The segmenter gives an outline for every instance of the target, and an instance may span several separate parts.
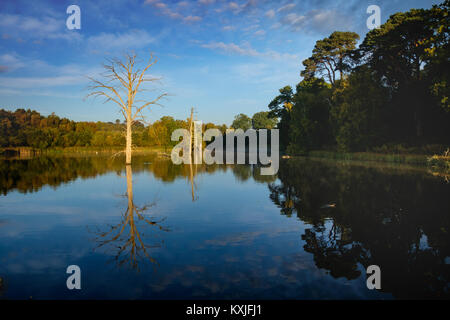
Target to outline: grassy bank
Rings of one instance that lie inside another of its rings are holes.
[[[305,155],[309,157],[320,158],[325,158],[339,160],[347,160],[370,161],[388,162],[395,163],[399,163],[421,165],[427,165],[429,156],[425,155],[399,154],[388,154],[367,152],[345,153],[340,152],[322,151],[310,151]]]
[[[343,163],[372,166],[381,166],[384,168],[401,168],[407,170],[425,170],[432,175],[441,177],[448,183],[450,183],[450,153],[448,151],[441,155],[423,155],[401,154],[388,154],[368,152],[348,153],[343,153],[327,151],[313,151],[301,156],[299,156],[324,161],[343,161]]]
[[[316,158],[322,158],[338,160],[374,161],[379,162],[416,165],[427,166],[436,169],[448,171],[450,170],[450,154],[448,151],[442,155],[432,155],[434,156],[415,154],[390,154],[367,152],[346,153],[326,151],[311,151],[306,154],[307,157]]]
[[[122,147],[103,148],[95,147],[68,147],[66,148],[55,148],[39,150],[38,148],[37,150],[30,148],[21,148],[28,151],[32,150],[34,152],[28,152],[25,154],[21,154],[22,152],[15,154],[9,154],[6,156],[12,157],[16,157],[20,159],[27,158],[40,155],[49,156],[109,156],[118,155],[116,156],[124,155],[124,148]],[[133,155],[148,155],[152,154],[163,155],[170,155],[170,149],[162,147],[137,147],[133,149]],[[5,149],[0,147],[0,155],[4,155]]]
[[[318,150],[309,152],[300,156],[305,157],[326,159],[335,160],[371,162],[380,162],[398,164],[404,164],[424,166],[441,171],[450,171],[450,151],[447,151],[440,155],[411,154],[391,153],[363,152],[348,153]],[[86,147],[70,147],[66,148],[55,148],[42,150],[38,150],[38,154],[52,156],[96,156],[123,155],[123,148],[116,147],[110,148]],[[157,147],[138,147],[132,150],[134,155],[143,155],[156,154],[164,156],[170,156],[171,148]],[[0,154],[4,151],[1,147]]]
[[[84,147],[83,147],[71,147],[67,148],[55,148],[44,150],[43,149],[42,154],[49,155],[57,155],[61,154],[66,155],[110,155],[119,154],[124,152],[124,148],[117,147],[109,148]],[[151,147],[138,147],[133,149],[133,154],[142,154],[165,153],[169,152],[163,148]]]

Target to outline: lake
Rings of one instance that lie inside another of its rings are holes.
[[[302,159],[282,160],[277,176],[262,176],[257,165],[173,165],[170,160],[151,156],[134,156],[132,166],[125,167],[123,157],[41,157],[25,160],[0,160],[0,298],[7,299],[387,299],[450,298],[450,185],[448,177],[422,168],[365,163]],[[381,271],[381,290],[369,290],[366,285],[366,267],[377,264]],[[81,270],[81,290],[67,290],[68,265],[78,265]]]

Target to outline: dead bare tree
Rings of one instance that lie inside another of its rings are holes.
[[[154,82],[160,80],[159,78],[146,77],[145,73],[158,61],[151,53],[147,63],[141,68],[139,68],[136,54],[132,54],[128,53],[123,60],[117,59],[110,59],[104,66],[106,72],[102,75],[105,80],[100,81],[90,77],[92,84],[89,88],[92,92],[87,95],[87,97],[100,97],[105,98],[105,103],[111,101],[117,104],[121,108],[119,109],[126,120],[126,146],[125,150],[126,156],[126,165],[131,164],[132,152],[132,126],[134,122],[140,120],[144,121],[142,111],[152,105],[160,105],[158,101],[167,95],[167,93],[159,94],[154,100],[148,101],[136,99],[138,93],[149,91],[141,85],[146,82]],[[135,103],[141,106],[134,106]]]

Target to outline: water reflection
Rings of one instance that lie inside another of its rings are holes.
[[[282,214],[288,216],[295,214],[308,225],[301,237],[305,242],[303,249],[313,255],[316,266],[329,272],[335,278],[344,277],[350,280],[362,276],[357,265],[362,265],[364,269],[373,264],[379,265],[382,271],[382,291],[391,293],[397,298],[449,298],[450,268],[448,261],[450,254],[450,204],[449,197],[450,185],[422,172],[395,170],[383,170],[383,168],[330,164],[307,161],[287,161],[279,170],[279,182],[269,184],[270,198],[279,207]],[[326,205],[335,202],[334,206]]]
[[[96,254],[79,253],[79,263],[85,265],[93,276],[85,288],[105,288],[91,292],[89,297],[102,298],[115,286],[104,287],[111,281],[107,274],[102,277],[105,260],[112,256],[115,264],[138,269],[141,273],[113,267],[117,280],[123,279],[122,285],[112,297],[142,297],[191,298],[195,297],[234,298],[376,298],[380,297],[411,298],[449,298],[450,268],[450,201],[448,197],[450,186],[440,175],[433,176],[422,169],[368,165],[351,165],[342,163],[293,159],[281,163],[278,176],[261,176],[259,166],[239,165],[173,165],[170,160],[148,156],[135,158],[133,165],[125,167],[123,159],[107,157],[74,158],[58,157],[40,157],[28,160],[0,161],[0,176],[1,208],[7,208],[0,217],[0,229],[9,231],[0,233],[0,277],[8,280],[8,296],[27,297],[22,288],[38,288],[43,271],[59,275],[68,263],[78,263],[78,250],[90,251],[97,246]],[[372,264],[380,265],[382,274],[382,293],[376,295],[365,288],[365,268]],[[113,208],[112,190],[123,193],[125,181],[117,178],[126,173],[126,195],[119,212]],[[144,265],[154,267],[161,263],[157,275],[146,277]],[[163,200],[148,202],[160,188],[164,189]],[[95,244],[84,239],[85,226],[90,225],[89,239],[95,238]],[[29,270],[35,270],[36,276],[22,280]],[[105,187],[123,181],[119,189]],[[57,188],[70,181],[73,188]],[[123,288],[138,288],[132,294]],[[60,297],[50,290],[48,297]],[[112,215],[100,211],[107,211],[114,210]],[[46,190],[44,186],[50,186],[55,190]],[[1,222],[8,221],[8,229]],[[37,248],[47,248],[45,253]]]
[[[57,187],[61,185],[79,179],[90,179],[115,171],[119,176],[124,167],[124,159],[120,157],[101,156],[91,157],[48,157],[42,156],[26,160],[13,159],[7,160],[0,160],[0,194],[6,195],[10,192],[16,190],[22,193],[36,192],[45,186]],[[250,166],[246,165],[175,165],[165,158],[160,158],[156,155],[137,157],[133,164],[133,170],[138,173],[145,171],[150,171],[156,179],[169,183],[173,182],[177,179],[184,178],[188,180],[193,201],[197,199],[195,177],[200,174],[212,174],[219,171],[225,172],[230,168],[238,181],[244,182],[251,178],[260,183],[275,181],[276,176],[261,176],[259,167],[255,165]]]
[[[5,289],[5,282],[4,278],[0,276],[0,297],[2,297],[4,293]]]
[[[189,164],[190,174],[189,179],[191,187],[191,191],[192,199],[193,202],[197,200],[198,198],[197,196],[196,198],[195,191],[196,187],[194,179],[196,174],[197,165],[191,163]]]
[[[147,259],[154,264],[158,263],[151,255],[151,249],[161,247],[163,242],[159,237],[161,231],[166,232],[170,229],[162,225],[164,218],[158,219],[148,216],[149,210],[155,208],[155,203],[148,204],[141,207],[136,206],[133,199],[133,186],[132,169],[131,165],[126,165],[126,171],[127,191],[126,195],[127,201],[127,206],[125,211],[122,215],[120,223],[109,227],[107,231],[100,231],[101,227],[95,232],[97,236],[95,240],[98,244],[97,249],[102,248],[107,251],[113,251],[114,258],[118,266],[127,264],[133,268],[139,270],[139,264],[143,259]],[[147,239],[149,235],[152,235],[153,241],[149,244]]]

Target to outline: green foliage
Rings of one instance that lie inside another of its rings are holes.
[[[0,146],[30,146],[35,148],[44,149],[54,147],[89,146],[92,138],[93,132],[97,129],[96,124],[84,122],[77,123],[65,118],[60,118],[53,113],[47,117],[41,115],[35,111],[20,109],[13,111],[0,110],[0,131],[2,138],[0,141]]]
[[[445,4],[428,9],[413,9],[407,12],[402,12],[392,15],[384,25],[369,32],[360,47],[360,55],[367,64],[384,83],[385,87],[389,89],[391,97],[390,103],[391,114],[388,125],[390,129],[389,136],[398,141],[406,141],[410,143],[439,142],[446,142],[449,132],[446,128],[450,117],[443,111],[448,109],[448,73],[449,65],[448,0]]]
[[[291,86],[286,86],[280,89],[279,88],[280,95],[279,95],[272,100],[268,106],[270,110],[270,112],[269,116],[271,117],[275,117],[282,118],[290,111],[292,107],[293,91]]]
[[[359,35],[353,32],[343,32],[335,31],[328,37],[322,40],[317,41],[313,51],[313,55],[304,61],[305,70],[300,73],[307,81],[317,76],[325,76],[330,83],[334,85],[336,81],[336,72],[339,71],[341,80],[345,71],[350,70],[351,54],[356,47],[357,40],[359,40]]]
[[[448,71],[450,68],[450,63],[449,58],[450,54],[449,37],[449,17],[450,1],[448,0],[438,6],[433,6],[430,15],[430,23],[433,30],[433,36],[425,40],[429,47],[427,50],[429,61],[425,69],[430,79],[431,84],[430,88],[438,103],[446,112],[450,112],[450,104],[449,100],[450,92],[450,74]]]
[[[277,119],[269,116],[269,112],[258,112],[253,115],[252,120],[252,127],[257,130],[260,129],[274,129],[277,123]]]
[[[333,93],[333,106],[331,110],[331,117],[335,130],[334,134],[339,151],[364,151],[368,150],[374,146],[384,143],[387,139],[387,134],[383,119],[389,117],[389,113],[386,109],[388,93],[386,88],[374,79],[370,69],[364,66],[357,69],[350,75],[348,79],[339,83],[336,87]]]
[[[278,118],[279,120],[277,127],[280,131],[280,146],[281,150],[285,150],[289,143],[289,135],[290,115],[293,105],[293,96],[294,94],[291,86],[286,86],[278,90],[281,93],[271,101],[268,107],[270,109],[269,116]]]
[[[446,1],[440,5],[436,5],[429,9],[414,9],[394,14],[382,26],[369,32],[360,46],[356,49],[356,43],[359,38],[357,34],[352,32],[334,32],[327,38],[317,41],[311,56],[303,62],[305,69],[300,73],[305,79],[298,84],[295,92],[288,86],[280,89],[280,93],[269,105],[270,114],[279,118],[280,144],[282,149],[294,154],[304,153],[310,150],[337,150],[341,152],[372,151],[386,145],[402,145],[406,148],[410,148],[431,145],[449,145],[450,129],[449,85],[450,81],[449,50],[449,16],[450,0]]]
[[[19,109],[13,112],[0,109],[0,147],[28,146],[38,149],[84,147],[111,148],[125,146],[125,133],[126,125],[116,120],[115,123],[109,122],[77,122],[64,118],[60,118],[53,114],[47,117],[41,115],[35,111]],[[174,145],[178,142],[171,141],[171,135],[174,130],[180,128],[187,128],[187,121],[177,120],[167,115],[147,126],[138,121],[133,122],[133,144],[137,147],[148,147],[152,146],[167,147]],[[207,127],[216,127],[225,133],[226,125],[219,126],[209,123]]]
[[[252,119],[250,118],[246,115],[241,113],[241,114],[236,115],[233,122],[231,126],[234,129],[241,129],[245,131],[252,128]]]
[[[324,146],[331,144],[332,139],[331,128],[329,121],[329,116],[331,87],[322,79],[312,78],[308,80],[304,80],[298,84],[296,92],[293,99],[294,104],[291,114],[291,119],[290,142],[288,148],[288,152],[293,154],[302,153],[311,149]]]

